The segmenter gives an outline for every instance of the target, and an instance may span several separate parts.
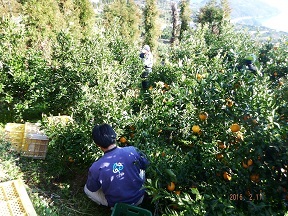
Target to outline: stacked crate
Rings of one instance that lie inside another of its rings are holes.
[[[30,157],[37,159],[45,159],[47,151],[49,140],[47,136],[40,130],[40,126],[36,123],[32,123],[26,122],[25,124],[13,123],[7,123],[5,127],[5,130],[6,136],[8,140],[11,144],[12,149],[18,152],[23,156]]]
[[[17,123],[7,123],[5,127],[5,133],[8,140],[11,144],[12,149],[18,152],[20,152],[22,148],[22,145],[24,136],[25,124]]]

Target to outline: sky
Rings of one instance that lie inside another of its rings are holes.
[[[271,5],[272,6],[279,9],[279,14],[269,19],[263,23],[261,24],[264,26],[281,31],[283,31],[288,32],[288,0],[261,0],[264,2]]]

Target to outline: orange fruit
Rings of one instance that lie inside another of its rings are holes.
[[[218,142],[218,148],[223,149],[227,148],[226,147],[226,145],[222,142]]]
[[[251,194],[250,189],[248,189],[245,191],[245,195],[248,197],[251,197]]]
[[[122,136],[119,140],[121,144],[122,142],[123,144],[127,142],[127,139],[126,138]]]
[[[218,159],[219,160],[223,158],[225,156],[223,154],[219,153],[216,155],[217,160]]]
[[[250,176],[250,180],[257,183],[258,181],[259,183],[259,174],[253,174]]]
[[[168,90],[170,89],[170,86],[168,84],[164,83],[164,88]]]
[[[162,152],[161,156],[164,157],[166,156],[166,153],[164,152]]]
[[[253,164],[253,160],[251,159],[250,158],[247,162],[247,165],[250,166]]]
[[[240,131],[241,127],[236,123],[235,123],[231,125],[230,128],[232,132],[236,132]]]
[[[199,82],[203,77],[201,74],[197,74],[196,77]]]
[[[69,155],[68,160],[71,164],[72,163],[76,161],[70,156]]]
[[[134,138],[135,134],[134,133],[130,133],[130,135],[128,135],[132,138]]]
[[[252,117],[250,115],[246,115],[242,118],[246,121]]]
[[[230,173],[229,175],[229,173],[225,171],[223,174],[223,178],[226,180],[231,181],[232,177]]]
[[[199,133],[200,131],[200,127],[198,125],[194,125],[192,128],[192,131],[195,133]]]
[[[243,160],[242,162],[242,167],[244,168],[248,168],[249,167],[248,164],[246,164]]]
[[[168,191],[174,191],[175,189],[175,183],[174,182],[170,182],[167,186]]]
[[[232,107],[234,103],[231,99],[226,99],[226,104],[228,107]]]
[[[207,119],[208,117],[208,113],[206,112],[202,112],[199,114],[199,118],[203,121]]]
[[[248,159],[247,162],[247,163],[244,161],[242,161],[242,165],[244,168],[248,168],[249,166],[253,165],[253,160],[252,159]]]
[[[181,193],[181,191],[177,190],[178,191],[174,191],[176,195],[180,195]]]
[[[130,128],[131,131],[135,131],[135,126],[133,125],[131,125]]]

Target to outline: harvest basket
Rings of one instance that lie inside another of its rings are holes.
[[[0,216],[37,216],[37,215],[29,197],[24,186],[24,185],[21,180],[15,180],[11,181],[0,183]]]

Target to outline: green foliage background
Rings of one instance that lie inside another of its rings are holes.
[[[119,146],[133,145],[139,148],[149,157],[151,164],[147,172],[147,180],[146,185],[150,200],[149,207],[159,215],[217,215],[221,214],[248,215],[254,213],[261,215],[283,215],[287,210],[287,118],[287,48],[288,43],[287,38],[280,39],[278,48],[269,41],[261,43],[244,32],[236,32],[232,25],[222,22],[217,33],[213,32],[207,23],[184,32],[180,45],[173,47],[165,46],[158,54],[165,57],[165,63],[156,62],[152,72],[149,76],[150,87],[143,90],[140,76],[143,72],[142,63],[139,58],[139,47],[121,34],[121,28],[108,31],[102,26],[96,26],[94,32],[80,34],[84,29],[91,30],[85,23],[89,16],[78,12],[80,26],[70,29],[65,19],[70,16],[68,11],[87,4],[79,1],[72,7],[67,0],[57,7],[53,4],[59,16],[64,13],[63,20],[56,21],[53,17],[43,19],[38,24],[37,17],[24,19],[24,24],[20,25],[7,18],[1,20],[0,69],[0,123],[15,122],[40,121],[50,139],[47,157],[43,162],[22,158],[18,164],[26,173],[23,178],[32,185],[53,190],[52,185],[57,185],[62,191],[62,196],[68,199],[72,190],[74,197],[82,193],[83,181],[76,186],[69,182],[74,174],[81,174],[96,159],[102,155],[92,142],[90,135],[91,129],[94,125],[106,122],[114,127],[119,137],[124,137],[129,141]],[[261,73],[255,75],[243,65],[243,58],[253,53],[258,57],[254,64]],[[71,116],[74,120],[66,125],[49,123],[47,117],[58,114]],[[51,208],[45,214],[61,214],[60,208],[52,207],[54,201],[61,207],[61,199],[52,198],[45,203]],[[171,181],[175,182],[177,192],[181,191],[179,195],[166,189],[167,185]],[[241,133],[233,133],[229,128],[232,123],[238,123],[241,127]],[[40,15],[36,7],[32,10],[27,0],[25,4],[27,13]],[[47,1],[42,5],[52,17],[51,1]],[[84,204],[79,207],[76,198],[72,201],[74,209],[79,208],[86,212],[92,211],[83,208]],[[253,164],[246,169],[242,166],[242,162],[252,158]],[[199,119],[199,113],[204,111],[208,113],[208,119],[204,121]],[[255,197],[261,193],[263,199],[251,200],[247,190]],[[194,124],[201,128],[201,133],[194,133],[191,129]],[[223,178],[224,171],[230,173],[232,178],[229,182]],[[250,175],[259,173],[260,181],[252,181]],[[227,148],[222,149],[218,146],[219,140],[225,144]],[[232,106],[227,105],[228,98],[234,102]],[[38,213],[44,211],[39,203]],[[222,154],[223,158],[217,159],[216,154]],[[76,187],[80,192],[73,191],[72,186]],[[56,31],[56,24],[63,27]],[[230,199],[234,193],[237,199]]]

